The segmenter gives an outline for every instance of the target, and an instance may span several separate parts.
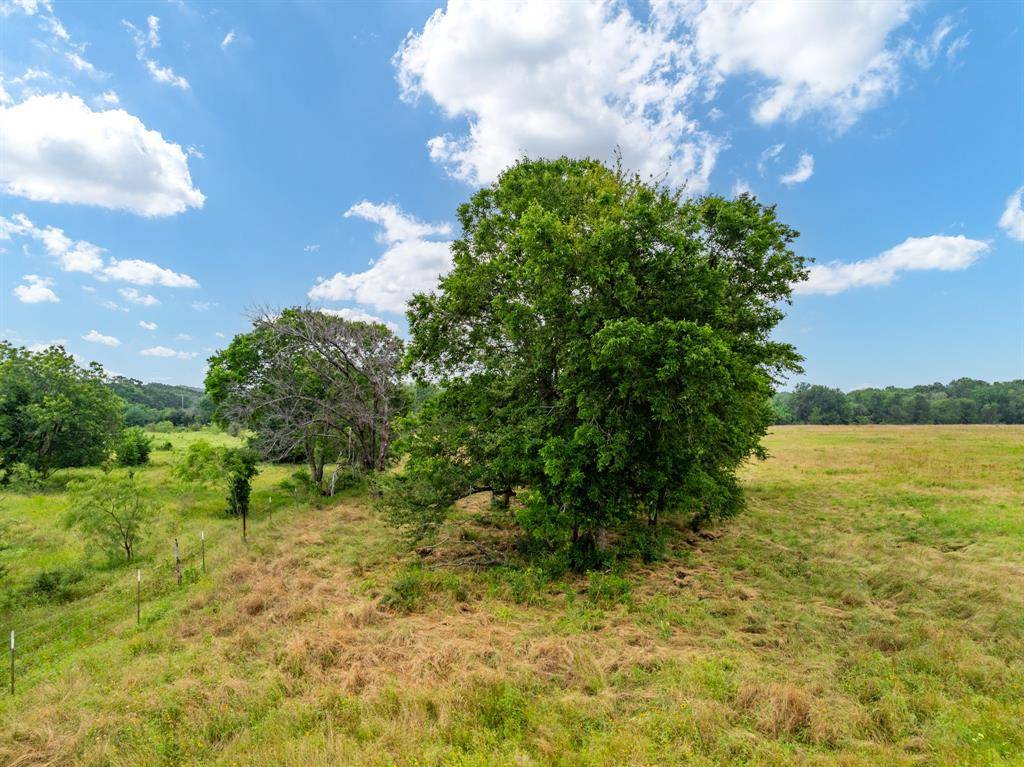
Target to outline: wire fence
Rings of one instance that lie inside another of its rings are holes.
[[[239,555],[248,551],[253,538],[261,539],[263,533],[274,529],[273,497],[268,495],[262,513],[246,515],[244,536],[242,518],[237,518],[237,526],[215,525],[212,537],[200,521],[167,540],[145,565],[131,567],[83,599],[89,599],[90,630],[94,633],[106,629],[113,635],[112,627],[122,622],[121,631],[130,631],[132,626],[144,628],[159,620],[175,606],[165,600],[173,593],[183,593],[236,561]],[[35,682],[36,673],[50,666],[53,659],[66,655],[79,637],[80,630],[67,630],[57,609],[29,623],[20,623],[13,612],[7,629],[10,633],[9,684],[9,695],[16,695],[26,682]]]

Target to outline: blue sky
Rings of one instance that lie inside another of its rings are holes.
[[[611,156],[618,145],[629,168],[663,176],[694,194],[751,191],[802,233],[795,248],[817,264],[777,333],[806,355],[807,380],[843,387],[916,384],[968,375],[993,381],[1024,377],[1024,35],[1021,3],[677,3],[513,4],[106,3],[0,0],[0,249],[0,327],[6,339],[29,346],[55,342],[118,373],[148,380],[201,384],[205,357],[247,326],[247,309],[310,303],[358,317],[371,314],[405,330],[402,307],[410,292],[429,288],[447,264],[456,206],[519,154]]]

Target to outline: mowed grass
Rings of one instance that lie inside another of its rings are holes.
[[[143,550],[143,625],[134,622],[134,570],[84,561],[80,542],[56,525],[64,495],[8,496],[3,510],[12,540],[0,557],[14,583],[27,584],[41,568],[80,567],[84,576],[66,602],[25,601],[11,617],[19,631],[18,689],[0,696],[0,765],[726,765],[1024,765],[1024,427],[923,427],[784,427],[766,440],[773,457],[744,471],[749,510],[704,535],[674,534],[666,560],[613,572],[551,581],[538,570],[466,569],[434,552],[411,552],[379,521],[365,496],[353,493],[322,509],[299,506],[275,485],[293,469],[267,466],[256,482],[250,543],[241,544],[237,520],[225,518],[219,490],[182,489],[168,478],[168,452],[142,473],[163,510]],[[180,590],[173,581],[169,537],[186,541],[188,577]],[[208,537],[208,573],[197,571],[198,530]],[[465,517],[485,513],[486,501],[478,498]],[[177,451],[194,435],[172,435]]]

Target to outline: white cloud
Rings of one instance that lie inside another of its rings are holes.
[[[684,24],[693,31],[695,48],[701,59],[711,65],[719,78],[747,74],[766,82],[752,110],[755,121],[766,125],[781,119],[795,120],[813,111],[827,114],[839,130],[849,126],[864,112],[898,89],[900,78],[900,62],[907,48],[891,41],[892,33],[908,20],[915,5],[909,0],[863,0],[844,2],[780,2],[776,0],[749,0],[745,2],[688,2],[665,0],[655,5],[655,14],[667,25]]]
[[[40,242],[49,255],[56,258],[64,271],[92,273],[101,268],[103,248],[83,240],[75,241],[68,237],[63,230],[50,226],[41,228],[36,226],[24,214],[14,214],[9,220],[0,215],[0,240],[9,238],[13,235],[33,238]]]
[[[122,288],[117,291],[124,299],[132,303],[143,306],[154,306],[160,303],[158,299],[149,294],[144,294],[134,288]]]
[[[112,90],[107,90],[98,97],[99,102],[107,106],[115,106],[120,103],[120,99],[117,93]]]
[[[221,41],[220,46],[222,49],[226,49],[230,45],[236,40],[236,34],[235,30],[230,30]]]
[[[139,326],[146,330],[151,331],[155,331],[158,326],[156,323],[139,320]]]
[[[731,197],[737,197],[743,194],[752,194],[752,190],[747,181],[737,178],[732,187],[731,192]]]
[[[873,258],[850,263],[834,262],[828,264],[812,265],[809,270],[809,280],[794,286],[794,293],[832,295],[855,287],[889,285],[901,272],[923,270],[958,271],[968,268],[977,261],[981,253],[986,252],[991,248],[987,242],[967,238],[963,235],[953,236],[934,235],[920,238],[909,237],[902,243]]]
[[[96,73],[95,67],[77,52],[75,51],[70,51],[65,53],[65,56],[75,70],[92,74]]]
[[[449,2],[446,10],[436,10],[419,33],[410,33],[394,57],[403,98],[411,102],[424,95],[436,102],[448,118],[464,118],[470,123],[467,135],[437,135],[427,143],[431,157],[444,165],[452,176],[471,184],[487,183],[518,157],[591,156],[609,161],[618,146],[626,167],[647,174],[663,175],[676,186],[688,181],[690,191],[704,191],[723,142],[706,133],[685,112],[690,103],[700,108],[701,78],[689,48],[657,25],[638,22],[624,4],[607,1],[587,3],[547,3],[538,0],[520,3]]]
[[[362,310],[354,308],[345,307],[338,309],[321,308],[319,311],[330,315],[337,316],[349,321],[381,324],[387,327],[393,332],[397,334],[399,331],[399,326],[393,322],[368,313]]]
[[[223,339],[226,337],[224,333],[219,331],[215,332],[215,334],[217,338]]]
[[[320,244],[308,244],[303,247],[304,252],[310,253],[314,253],[319,252],[320,248]]]
[[[118,347],[122,343],[116,337],[104,335],[93,329],[89,333],[82,336],[82,339],[88,342],[95,343],[111,347]]]
[[[194,301],[191,305],[194,311],[201,312],[205,312],[217,306],[217,302],[199,301]]]
[[[998,222],[999,227],[1003,229],[1008,236],[1019,241],[1024,241],[1024,208],[1022,208],[1022,198],[1024,198],[1024,185],[1015,191],[1006,201],[1006,206]]]
[[[17,104],[0,108],[0,131],[5,137],[5,162],[0,168],[0,182],[7,193],[37,201],[94,205],[114,209],[125,209],[146,216],[164,216],[202,207],[205,197],[192,183],[186,155],[180,145],[166,141],[160,133],[149,129],[136,117],[121,109],[92,111],[80,97],[64,93],[33,96]]]
[[[176,335],[176,340],[189,341],[193,340],[192,336],[186,333],[180,333]]]
[[[186,90],[190,89],[190,85],[187,79],[175,73],[171,67],[167,66],[162,66],[153,60],[147,59],[145,64],[154,81],[169,84],[180,89]]]
[[[22,303],[32,304],[48,302],[55,303],[59,302],[59,298],[51,288],[53,284],[53,279],[39,277],[38,275],[30,274],[23,277],[24,284],[15,287],[13,293]]]
[[[814,159],[812,155],[805,153],[801,155],[795,168],[790,172],[780,176],[779,181],[788,186],[792,186],[807,181],[814,174]]]
[[[757,165],[758,172],[761,176],[765,175],[769,164],[774,164],[778,159],[785,146],[782,142],[771,146],[762,151],[759,157]]]
[[[33,238],[41,242],[49,255],[56,258],[64,271],[89,273],[104,281],[112,279],[139,285],[159,285],[175,288],[198,287],[198,283],[191,277],[140,259],[119,260],[112,258],[103,266],[103,248],[83,240],[74,241],[63,230],[52,226],[38,227],[23,214],[18,213],[8,219],[0,215],[0,240],[10,239],[14,235]]]
[[[175,272],[150,262],[138,259],[127,259],[121,260],[111,259],[109,264],[102,270],[103,278],[119,280],[136,285],[158,285],[174,288],[193,288],[200,286],[190,275]]]
[[[186,78],[176,74],[171,67],[162,65],[148,55],[153,49],[160,46],[159,29],[159,18],[151,15],[147,19],[147,28],[144,32],[127,20],[122,20],[122,24],[132,36],[136,51],[136,57],[139,61],[143,62],[154,81],[171,85],[187,91],[191,87]]]
[[[402,212],[399,207],[391,203],[377,204],[364,200],[354,205],[343,214],[345,218],[356,217],[379,224],[381,229],[377,237],[378,241],[387,244],[414,240],[436,235],[451,235],[451,225],[447,223],[429,224]]]
[[[450,233],[450,226],[446,224],[430,225],[405,214],[396,206],[388,204],[377,205],[364,201],[352,207],[345,215],[363,218],[379,224],[381,229],[376,238],[387,246],[384,254],[365,271],[354,274],[337,273],[329,279],[320,278],[309,292],[308,297],[313,300],[354,300],[382,311],[399,313],[404,312],[408,299],[415,293],[431,289],[436,283],[438,276],[447,273],[451,267],[450,242],[423,239],[428,236]]]
[[[195,358],[198,354],[194,352],[178,351],[164,346],[156,346],[139,351],[139,355],[148,356],[170,358],[174,358],[186,360]]]

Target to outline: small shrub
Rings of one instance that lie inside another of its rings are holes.
[[[166,441],[159,445],[154,448],[159,451],[173,451],[173,445],[170,441]]]
[[[480,722],[487,728],[506,738],[513,737],[523,732],[528,724],[527,711],[528,707],[527,700],[521,691],[505,681],[481,687],[470,696],[472,710],[476,711]]]
[[[24,463],[16,463],[8,469],[5,478],[6,482],[12,490],[19,492],[31,492],[40,489],[44,482],[44,478],[43,474]]]
[[[381,600],[381,605],[404,613],[411,613],[422,609],[426,591],[424,584],[425,574],[421,569],[410,569],[397,579],[389,591]]]
[[[516,604],[537,605],[543,603],[544,599],[542,591],[547,581],[542,570],[534,567],[528,567],[524,569],[506,568],[497,568],[491,574],[493,591],[500,595],[510,597]]]
[[[129,427],[124,430],[116,447],[117,464],[125,467],[144,465],[148,463],[153,441],[140,427]]]
[[[632,583],[620,575],[614,573],[592,572],[589,574],[587,594],[592,603],[602,605],[611,605],[627,601],[632,591]]]
[[[63,603],[73,600],[78,596],[76,586],[84,579],[81,571],[77,569],[56,569],[42,571],[36,574],[28,586],[29,595],[42,601]]]

